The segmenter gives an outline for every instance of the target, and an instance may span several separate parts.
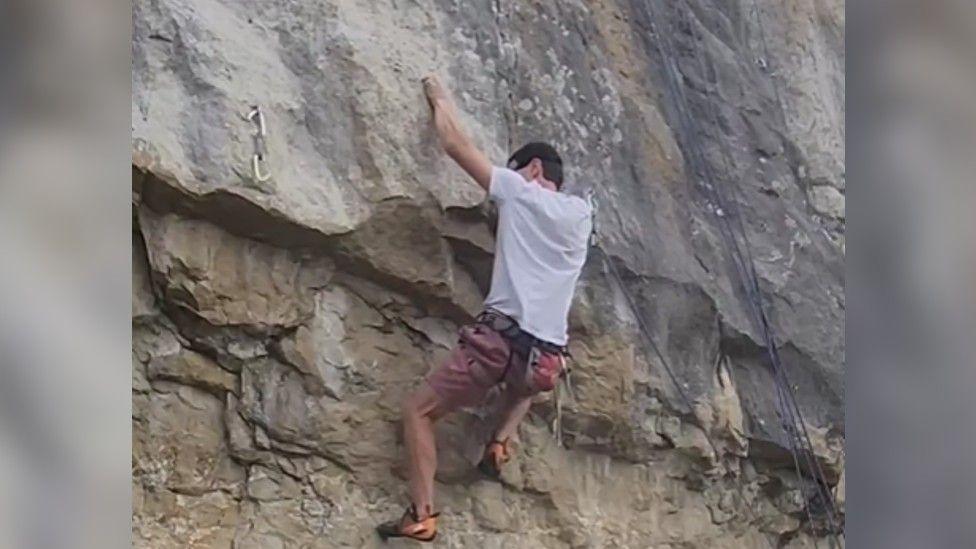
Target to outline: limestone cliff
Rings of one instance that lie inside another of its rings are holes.
[[[556,0],[330,0],[324,1],[136,0],[133,11],[133,537],[138,547],[366,547],[379,545],[371,526],[399,511],[404,504],[398,417],[399,399],[448,352],[458,324],[471,320],[488,285],[493,244],[492,213],[482,194],[438,149],[418,78],[436,70],[454,91],[469,131],[496,163],[526,140],[550,139],[564,152],[571,192],[595,191],[601,246],[592,250],[570,319],[575,364],[573,398],[563,404],[563,448],[552,438],[553,399],[540,397],[520,434],[517,458],[499,484],[482,480],[472,466],[492,407],[463,412],[440,426],[438,503],[445,513],[441,545],[455,547],[807,547],[824,532],[803,513],[803,483],[793,471],[774,403],[772,379],[716,221],[723,214],[702,189],[713,183],[729,190],[746,233],[779,348],[821,461],[842,502],[844,422],[844,8],[841,0]],[[688,411],[658,357],[642,342],[623,292],[635,295],[644,321],[695,408]],[[691,145],[700,146],[712,181],[686,160]],[[256,139],[257,122],[245,116],[257,105],[268,134]],[[608,275],[608,260],[623,273],[626,289]],[[671,65],[680,77],[678,90],[665,78]],[[254,153],[261,152],[259,176],[251,167]],[[693,128],[679,123],[683,111],[695,120]]]

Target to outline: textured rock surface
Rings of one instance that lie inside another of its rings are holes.
[[[591,2],[401,0],[312,2],[139,0],[133,14],[133,532],[136,547],[366,547],[379,545],[371,525],[398,512],[403,502],[399,400],[450,349],[457,326],[477,311],[491,272],[492,214],[478,189],[438,151],[419,84],[420,75],[435,69],[449,81],[471,134],[497,163],[513,146],[537,137],[555,141],[568,160],[572,192],[595,189],[602,248],[592,250],[571,316],[575,395],[563,408],[564,448],[555,445],[549,426],[555,412],[551,397],[540,397],[520,434],[518,456],[499,485],[479,479],[472,466],[493,406],[463,412],[440,425],[439,506],[445,510],[443,544],[454,547],[808,547],[821,534],[802,513],[803,484],[792,471],[759,336],[750,322],[717,224],[717,206],[707,199],[705,176],[685,162],[693,143],[701,144],[708,169],[732,198],[747,235],[780,350],[827,475],[843,489],[844,248],[843,5],[840,1],[599,0]],[[607,273],[606,259],[618,266],[655,340],[695,407],[688,411],[659,359],[641,340],[623,292]],[[243,116],[258,104],[267,120],[267,182],[251,174],[255,125]],[[671,61],[680,75],[680,90],[669,88],[665,73]],[[690,129],[678,123],[685,104],[696,123]]]

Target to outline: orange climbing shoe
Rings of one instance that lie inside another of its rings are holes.
[[[484,474],[494,479],[499,479],[501,471],[501,466],[509,461],[511,457],[511,451],[509,445],[509,439],[505,439],[504,441],[496,440],[491,441],[486,447],[483,457],[477,468]]]
[[[425,519],[420,519],[415,507],[411,504],[400,519],[381,524],[376,528],[377,532],[384,541],[390,538],[404,537],[423,542],[429,542],[435,539],[437,532],[436,520],[440,513],[431,513]]]

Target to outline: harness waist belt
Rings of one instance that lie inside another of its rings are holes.
[[[524,355],[528,355],[531,348],[536,347],[544,352],[553,354],[568,355],[568,349],[564,346],[557,345],[537,338],[531,334],[521,329],[517,321],[506,315],[493,309],[487,309],[477,317],[477,322],[486,325],[499,333],[508,340],[515,350]]]

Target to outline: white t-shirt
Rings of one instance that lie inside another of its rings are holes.
[[[499,214],[491,288],[485,302],[486,307],[496,309],[517,321],[522,329],[540,339],[558,345],[566,345],[568,315],[576,284],[585,261],[592,225],[590,204],[582,198],[549,190],[525,180],[519,173],[505,168],[492,167],[489,195],[498,206]]]

